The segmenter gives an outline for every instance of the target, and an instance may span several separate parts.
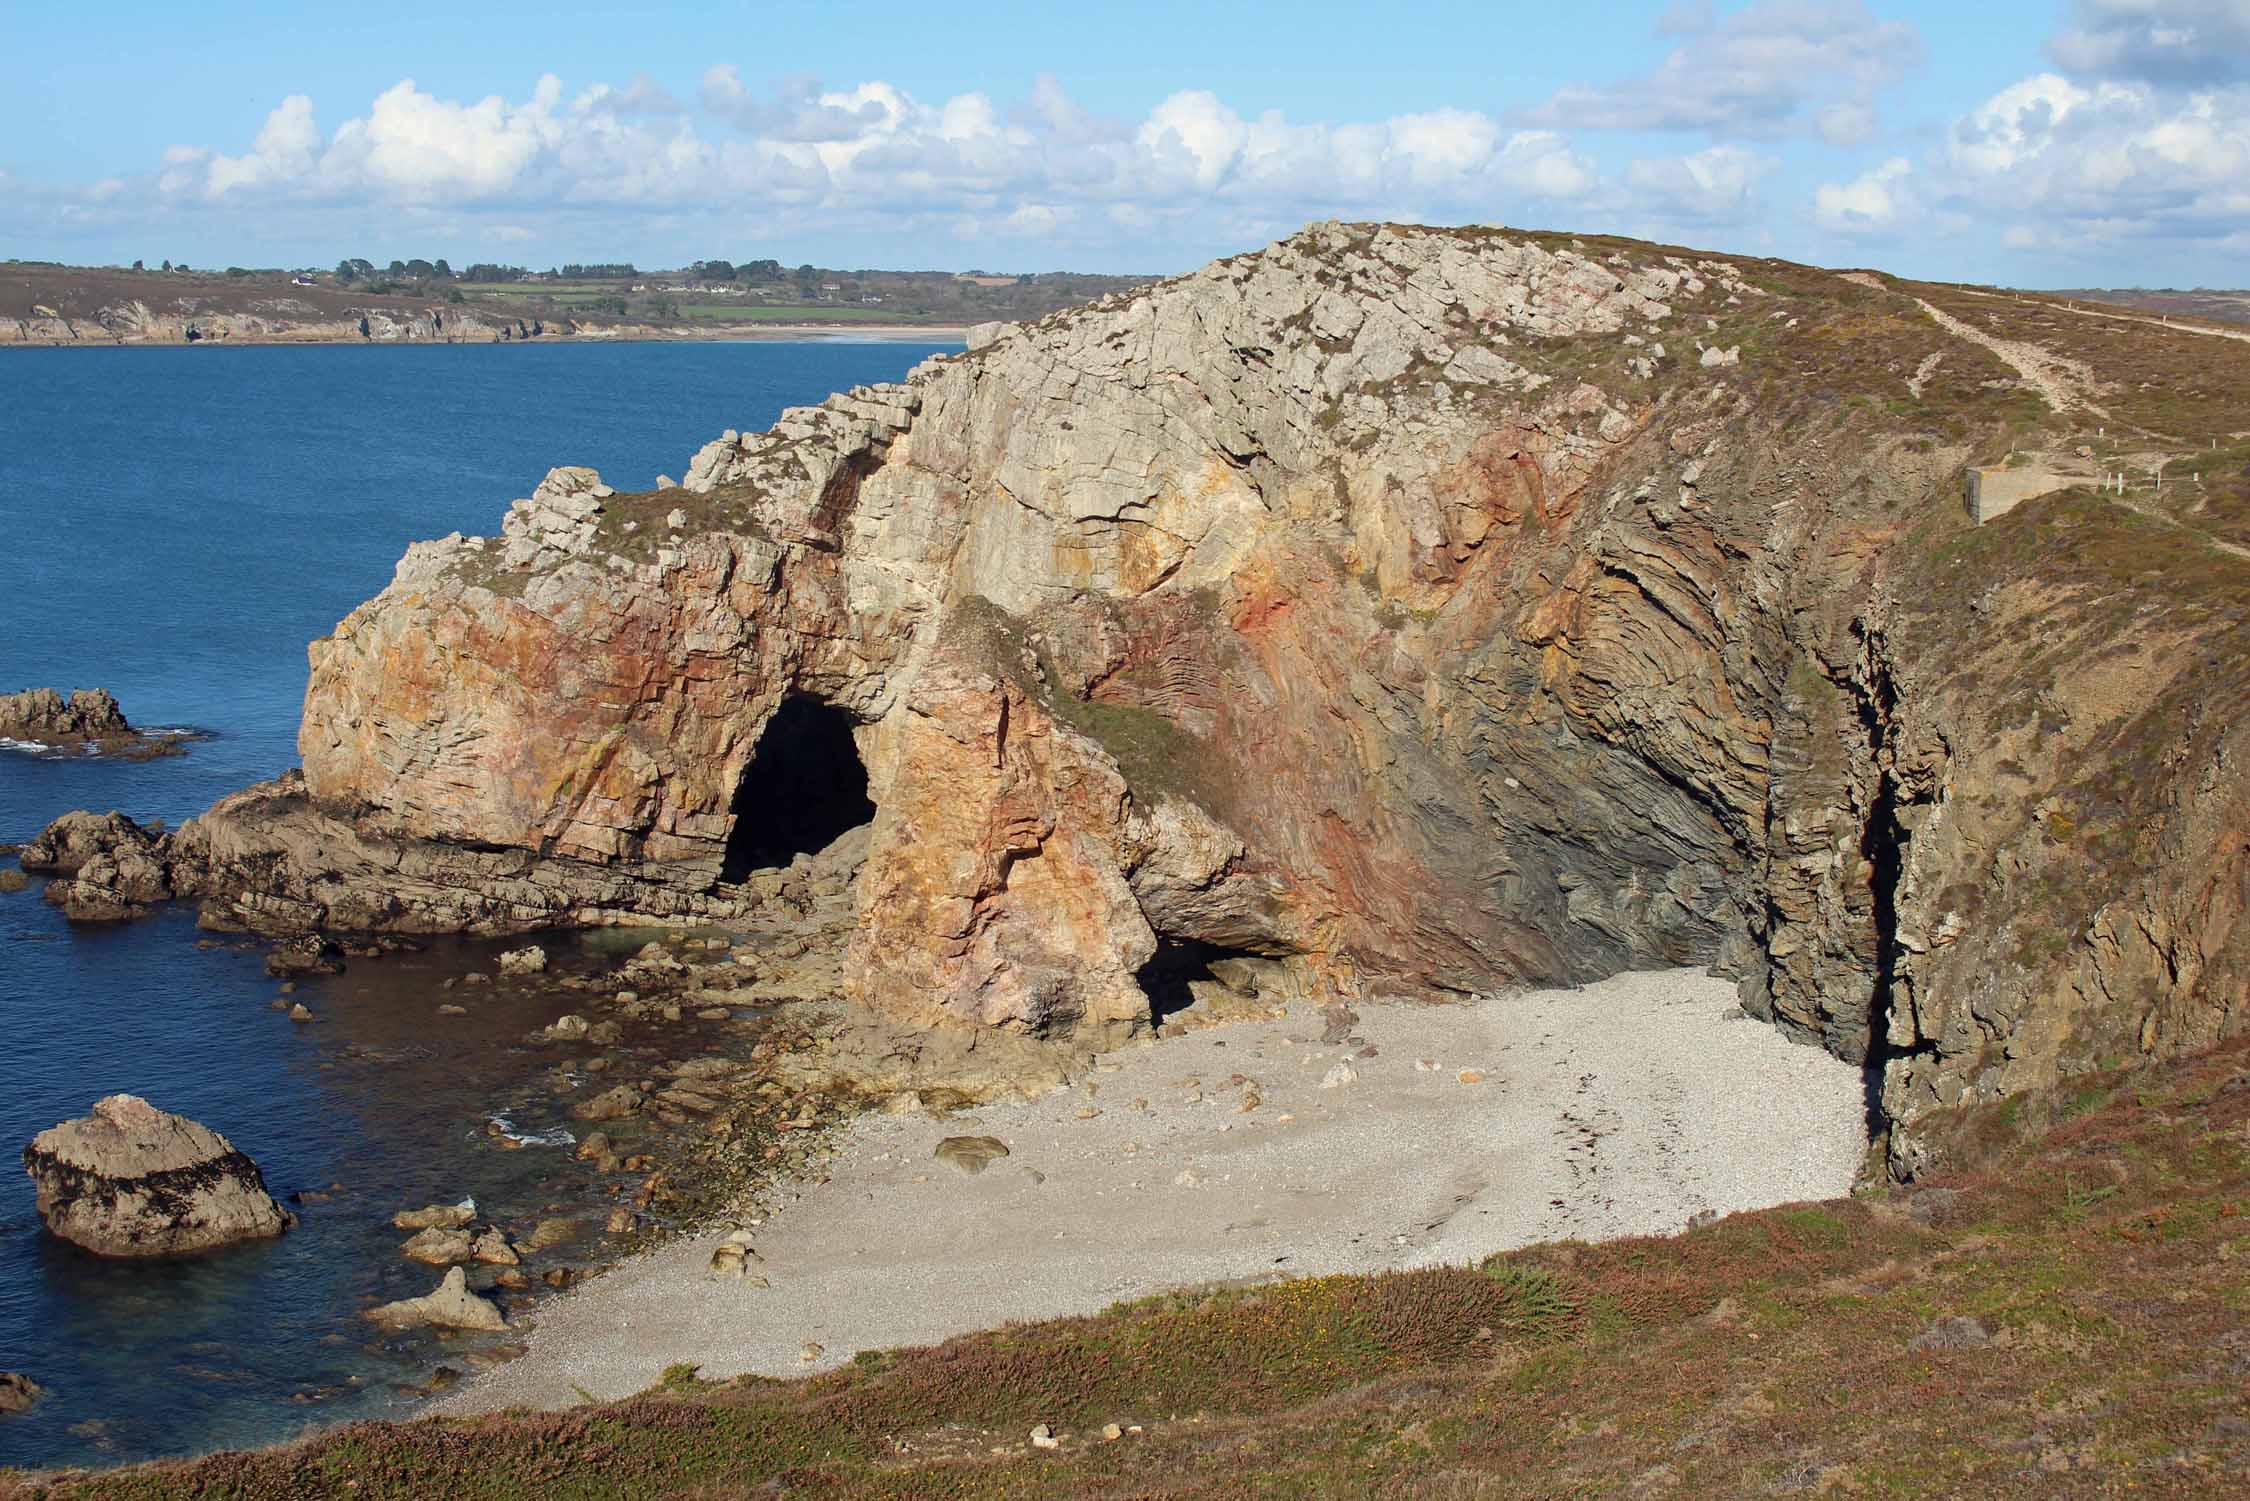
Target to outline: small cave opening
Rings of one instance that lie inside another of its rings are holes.
[[[1243,988],[1238,978],[1230,981],[1213,968],[1224,961],[1264,957],[1253,952],[1201,940],[1159,934],[1156,952],[1135,972],[1135,979],[1150,1001],[1150,1025],[1158,1028],[1197,1002],[1192,986],[1198,982],[1214,982],[1238,991]]]
[[[868,794],[868,774],[854,741],[852,717],[837,706],[800,694],[784,700],[765,727],[731,803],[732,824],[722,864],[721,881],[739,883],[753,871],[790,865],[797,855],[816,853],[845,833],[872,820],[876,809]]]

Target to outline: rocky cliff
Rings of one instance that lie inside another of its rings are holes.
[[[2238,486],[2189,519],[2070,492],[1975,530],[1959,498],[1963,464],[2127,425],[2127,398],[2076,405],[1997,331],[1967,293],[1614,241],[1333,223],[1154,288],[1025,326],[982,330],[969,351],[705,447],[678,488],[622,495],[585,470],[557,469],[494,536],[415,544],[390,587],[314,645],[298,778],[241,793],[158,846],[173,885],[222,927],[502,930],[738,911],[746,879],[799,822],[874,816],[846,975],[862,1000],[907,1016],[1042,1031],[1130,1032],[1176,981],[1328,997],[1442,997],[1508,984],[1583,981],[1633,965],[1708,964],[1740,980],[1748,1009],[1868,1067],[1893,1118],[2136,1052],[2183,1048],[2240,1026],[2250,974],[2250,717],[2243,651],[2250,570],[2209,528],[2246,507]],[[2133,425],[2137,442],[2202,443],[2250,420],[2212,402]]]
[[[549,331],[532,320],[434,306],[343,305],[341,298],[327,297],[325,306],[286,296],[240,299],[244,306],[229,306],[220,299],[189,296],[156,306],[139,297],[122,298],[76,314],[43,305],[24,316],[0,316],[0,345],[55,346],[133,344],[429,342],[471,343],[506,342],[537,337]]]

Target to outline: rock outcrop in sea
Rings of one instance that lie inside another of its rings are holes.
[[[1868,1068],[1887,1119],[2031,1085],[2109,1057],[2190,1049],[2242,1025],[2250,976],[2250,681],[2193,663],[2240,660],[2239,578],[2011,543],[2020,515],[1978,537],[1959,501],[1964,466],[2007,445],[2044,399],[1998,344],[1961,335],[1880,277],[1513,231],[1323,224],[1257,253],[1028,326],[980,328],[967,351],[707,445],[676,488],[621,494],[588,469],[556,468],[491,539],[457,535],[409,547],[392,584],[314,645],[297,773],[232,795],[176,834],[103,846],[147,855],[218,929],[491,933],[738,915],[797,854],[870,823],[843,983],[853,996],[906,1020],[1114,1040],[1211,988],[1331,1002],[1590,980],[1631,966],[1706,965],[1737,979],[1748,1011]],[[65,902],[132,905],[147,888],[87,859]]]
[[[27,1411],[45,1396],[45,1389],[26,1375],[13,1372],[0,1372],[0,1416]]]
[[[114,695],[103,689],[78,690],[66,695],[48,687],[0,695],[0,740],[50,750],[124,753],[142,757],[177,753],[182,736],[168,734],[149,734],[129,723]]]
[[[67,1121],[39,1134],[23,1153],[26,1170],[36,1186],[38,1211],[51,1232],[99,1255],[118,1257],[164,1256],[200,1251],[279,1234],[296,1222],[268,1193],[259,1166],[218,1134],[193,1121],[161,1111],[139,1097],[119,1093],[96,1102],[89,1116]]]

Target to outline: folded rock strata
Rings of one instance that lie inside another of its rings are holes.
[[[1325,1002],[1589,980],[1632,965],[1703,964],[1740,979],[1747,1009],[1870,1069],[1892,1118],[2132,1052],[2189,1047],[2240,1025],[2249,975],[2250,687],[2187,664],[2238,647],[2236,615],[2129,572],[2101,591],[2059,577],[2051,553],[1957,546],[1963,463],[2006,437],[2011,370],[1871,278],[1504,231],[1321,224],[1263,251],[1032,325],[981,327],[968,351],[704,447],[678,488],[624,495],[586,469],[555,469],[492,538],[454,536],[409,547],[392,584],[312,646],[299,774],[231,796],[149,855],[213,927],[486,932],[733,915],[759,872],[742,857],[800,798],[751,796],[800,705],[833,718],[862,767],[873,814],[844,983],[898,1019],[1110,1038],[1145,1025],[1171,979]],[[158,888],[128,861],[152,842],[109,827],[65,900],[133,905]],[[2122,620],[2175,645],[2120,673],[2099,652]],[[1917,407],[1839,395],[1915,375]],[[2106,853],[2053,833],[2093,818],[2117,833]]]

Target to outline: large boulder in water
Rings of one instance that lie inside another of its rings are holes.
[[[161,1111],[139,1097],[119,1093],[96,1102],[89,1117],[66,1121],[40,1134],[22,1154],[27,1171],[37,1187],[37,1208],[51,1232],[97,1254],[122,1257],[182,1254],[277,1235],[296,1222],[269,1194],[257,1164],[217,1133],[193,1121]]]

